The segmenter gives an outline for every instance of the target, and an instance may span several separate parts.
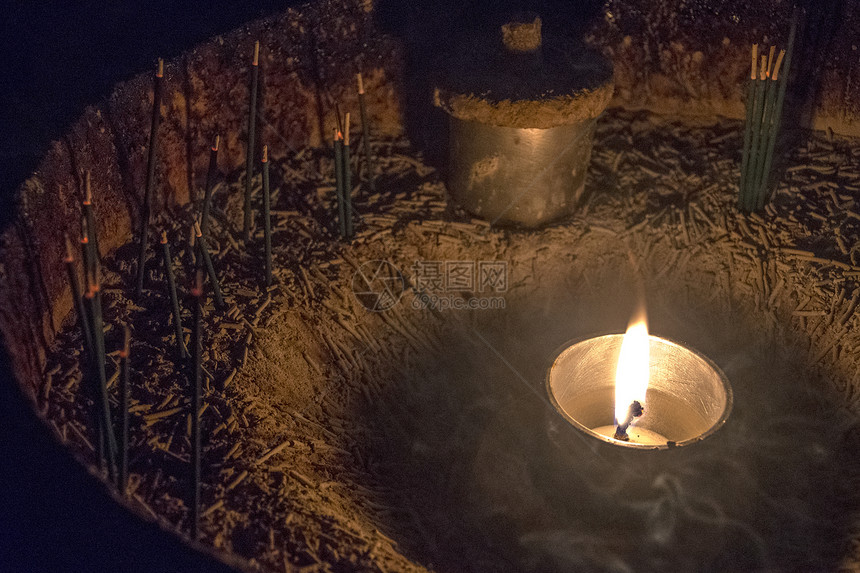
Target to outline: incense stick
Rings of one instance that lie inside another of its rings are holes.
[[[157,135],[161,117],[161,108],[163,73],[163,60],[159,57],[157,70],[154,81],[154,97],[150,133],[147,166],[147,172],[144,196],[142,205],[139,237],[140,241],[135,295],[138,299],[142,294],[144,284],[146,253],[152,206],[152,197],[155,185],[155,172],[158,142]]]
[[[186,255],[186,265],[192,269],[196,269],[198,266],[197,244],[196,237],[196,231],[193,224],[189,228],[188,243],[188,247],[185,251]]]
[[[343,152],[343,146],[341,138],[341,133],[335,128],[334,135],[334,161],[338,220],[340,237],[346,237],[345,208],[343,180],[343,164],[342,160]]]
[[[83,211],[87,227],[88,237],[91,244],[91,259],[90,263],[94,267],[90,270],[91,274],[95,272],[95,267],[99,265],[100,253],[93,206],[91,186],[91,174],[88,169],[84,174],[85,184],[85,195],[83,203]]]
[[[256,116],[258,83],[259,71],[259,41],[256,41],[254,49],[254,54],[251,71],[251,79],[249,109],[248,124],[248,134],[246,154],[246,171],[244,205],[243,230],[243,241],[248,242],[250,238],[250,232],[252,219],[251,204],[251,181],[253,176],[255,140]]]
[[[95,401],[99,410],[99,417],[102,437],[104,441],[108,471],[111,481],[116,481],[116,458],[117,446],[111,419],[110,406],[107,388],[105,369],[104,328],[103,324],[100,286],[96,276],[94,281],[86,295],[89,302],[93,322],[92,326],[94,346],[94,354],[95,362],[94,366],[97,388]]]
[[[203,260],[207,273],[212,284],[216,307],[222,309],[226,306],[224,302],[217,277],[208,247],[205,239],[202,234],[199,224],[195,221],[194,226],[198,250]]]
[[[745,208],[745,196],[748,185],[749,171],[749,158],[752,134],[753,112],[753,103],[756,95],[757,63],[757,58],[758,44],[753,44],[751,51],[751,70],[750,81],[747,86],[746,103],[746,117],[744,135],[744,145],[742,155],[741,176],[739,200],[739,207]]]
[[[272,281],[272,245],[271,241],[270,192],[269,167],[267,145],[264,145],[262,149],[262,159],[263,169],[262,169],[263,183],[264,230],[265,254],[265,283],[267,287],[271,285]]]
[[[82,260],[84,283],[85,290],[88,291],[91,285],[91,273],[92,269],[91,258],[91,247],[89,244],[88,232],[84,221],[80,243]]]
[[[358,95],[360,110],[360,115],[362,130],[362,145],[364,149],[366,176],[369,188],[371,194],[375,192],[375,178],[370,143],[369,130],[370,132],[369,122],[367,118],[364,87],[361,73],[357,73]]]
[[[202,335],[203,277],[201,269],[197,269],[194,286],[191,291],[194,301],[194,314],[192,352],[193,362],[193,371],[191,383],[191,447],[192,451],[191,460],[191,493],[189,503],[191,510],[191,533],[192,539],[197,539],[199,531],[200,497],[201,451],[200,418],[202,363]]]
[[[187,351],[184,344],[180,310],[173,271],[172,264],[172,257],[166,231],[162,231],[162,235],[161,239],[166,278],[171,302],[177,349],[180,359],[187,358]]]
[[[753,110],[753,135],[751,143],[750,158],[750,174],[748,184],[751,192],[746,194],[746,199],[747,209],[749,209],[750,201],[754,200],[755,186],[761,166],[759,165],[760,157],[760,143],[762,127],[762,116],[766,93],[766,58],[763,54],[760,58],[760,65],[759,78],[756,82],[756,97],[755,106]]]
[[[97,360],[95,336],[93,334],[93,342],[87,353],[84,361],[85,367],[82,367],[82,383],[92,402],[92,406],[90,410],[93,421],[93,426],[96,430],[98,441],[98,458],[101,472],[106,469],[105,434],[105,427],[102,412],[102,403],[97,371]],[[89,331],[93,332],[94,324],[94,293],[91,285],[84,296],[85,314],[91,322]]]
[[[120,410],[121,414],[120,425],[120,457],[118,487],[121,494],[127,494],[128,478],[128,445],[129,425],[130,361],[130,328],[124,324],[123,346],[120,352]]]
[[[351,199],[352,181],[351,177],[350,148],[350,114],[347,112],[344,119],[344,134],[342,150],[343,197],[344,201],[345,231],[344,238],[350,241],[353,237],[352,204]]]
[[[204,237],[208,237],[209,211],[210,211],[212,188],[213,188],[217,171],[217,159],[219,147],[220,135],[215,135],[214,143],[210,150],[210,157],[204,194],[201,217],[201,230]]]
[[[71,241],[67,235],[65,235],[66,256],[64,260],[72,293],[73,301],[76,309],[84,343],[85,353],[90,353],[92,350],[92,334],[89,325],[89,318],[85,310],[74,261],[73,249]]]

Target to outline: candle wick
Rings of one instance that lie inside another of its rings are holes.
[[[615,439],[626,441],[630,439],[627,433],[628,428],[635,418],[642,416],[644,412],[644,408],[639,401],[634,400],[631,404],[623,421],[618,424],[614,436]]]

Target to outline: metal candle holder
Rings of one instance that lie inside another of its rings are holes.
[[[665,442],[643,444],[617,440],[594,429],[614,425],[615,389],[615,374],[624,334],[611,334],[573,341],[558,355],[548,372],[546,383],[550,400],[560,415],[578,430],[594,438],[623,447],[639,449],[665,449],[690,445],[700,441],[716,432],[727,420],[733,405],[731,386],[723,372],[705,356],[679,343],[650,335],[649,383],[644,415],[630,429],[641,428],[647,433],[665,437]]]

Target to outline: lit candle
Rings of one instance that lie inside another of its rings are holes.
[[[667,443],[667,439],[658,433],[635,425],[645,413],[646,398],[650,371],[650,340],[647,327],[647,323],[644,312],[631,322],[623,338],[616,369],[615,386],[615,424],[596,427],[593,431],[614,440],[649,445],[658,445]]]
[[[644,317],[633,321],[625,334],[611,334],[574,341],[556,357],[547,375],[547,388],[550,400],[559,414],[577,430],[615,446],[637,449],[665,449],[693,444],[712,434],[724,424],[731,410],[732,400],[731,386],[718,367],[696,351],[671,340],[649,335]]]

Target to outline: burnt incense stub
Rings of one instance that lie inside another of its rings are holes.
[[[605,108],[613,94],[612,66],[602,55],[573,41],[543,34],[540,17],[528,22],[514,21],[502,26],[499,36],[473,40],[459,48],[434,92],[434,103],[450,115],[450,158],[448,187],[454,201],[466,210],[495,224],[537,227],[569,215],[582,198],[595,121]]]

